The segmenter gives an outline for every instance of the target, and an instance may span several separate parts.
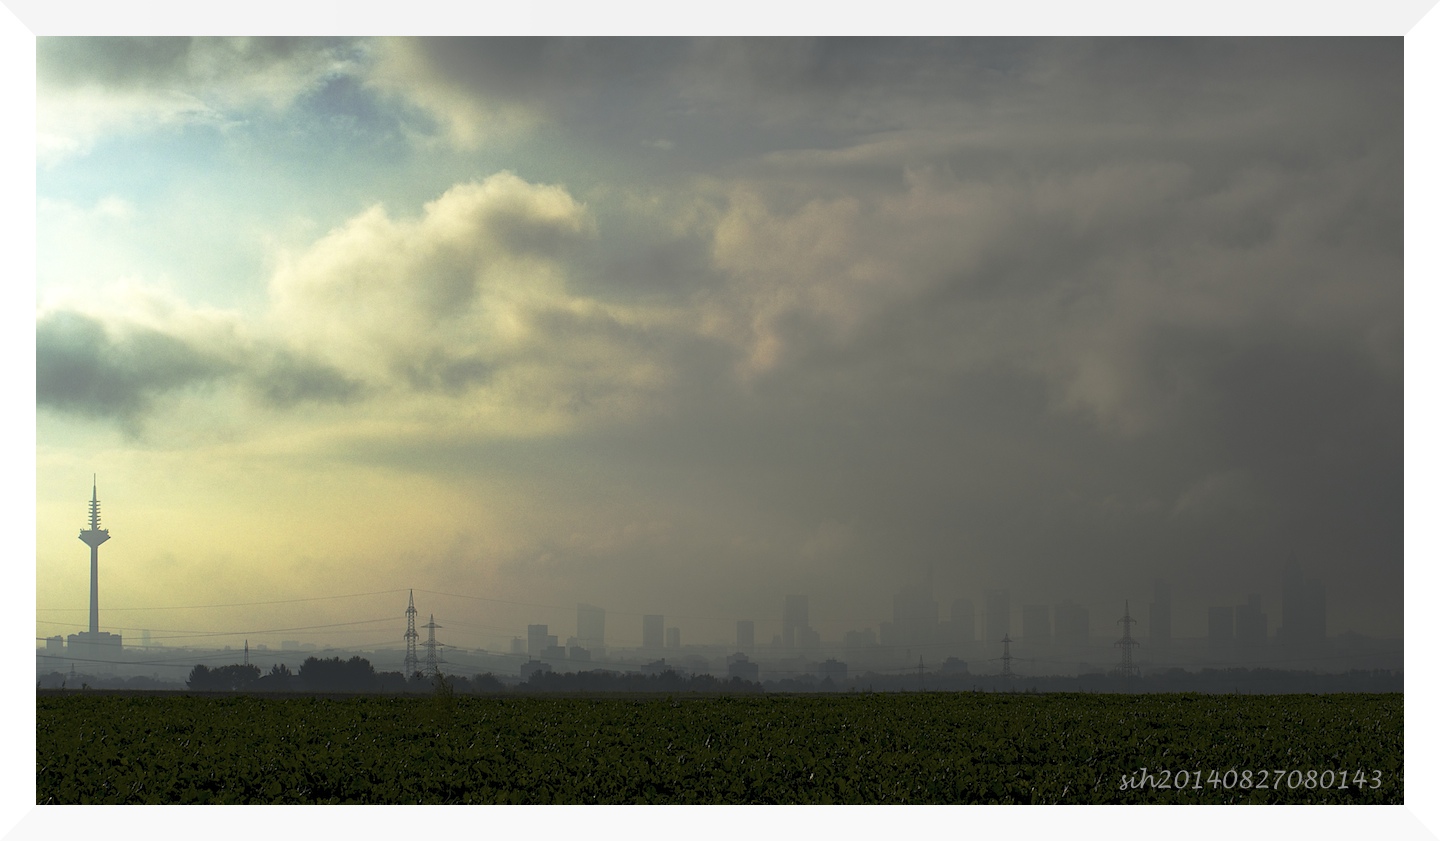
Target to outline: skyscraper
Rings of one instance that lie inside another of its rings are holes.
[[[538,659],[544,656],[545,650],[551,643],[547,624],[530,624],[527,629],[527,652],[530,657]]]
[[[1292,557],[1286,564],[1282,573],[1281,625],[1277,630],[1277,641],[1293,650],[1311,648],[1321,645],[1325,641],[1326,629],[1326,596],[1323,584],[1317,579],[1303,577],[1298,562]]]
[[[736,622],[737,642],[737,651],[748,654],[754,653],[755,643],[755,629],[753,620],[740,620]]]
[[[1010,630],[1010,597],[1009,590],[989,590],[985,594],[985,638],[987,642],[998,642],[1008,635]]]
[[[577,639],[578,645],[597,655],[603,650],[604,642],[605,611],[601,608],[591,605],[582,603],[577,605]]]
[[[642,622],[642,646],[647,649],[661,649],[664,645],[664,615],[644,615]]]
[[[805,636],[802,629],[808,630],[808,597],[804,595],[787,595],[785,599],[782,629],[782,639],[784,647],[792,650],[803,641]]]
[[[974,604],[972,599],[954,599],[950,613],[953,632],[953,637],[956,642],[968,644],[974,642],[976,633]]]
[[[1236,607],[1235,616],[1235,634],[1237,650],[1252,655],[1259,653],[1266,645],[1268,633],[1268,618],[1262,611],[1262,595],[1253,593],[1248,598],[1246,603]]]

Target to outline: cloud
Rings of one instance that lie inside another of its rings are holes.
[[[96,418],[113,418],[130,424],[138,419],[159,395],[212,382],[236,370],[232,362],[185,341],[158,331],[139,327],[122,330],[113,335],[100,320],[75,312],[52,312],[41,317],[36,324],[37,405]]]
[[[557,257],[592,231],[585,209],[559,187],[532,186],[507,172],[483,181],[457,185],[426,206],[419,220],[394,220],[378,205],[351,219],[303,251],[289,256],[271,280],[270,290],[277,317],[300,337],[313,339],[328,352],[350,352],[372,358],[377,344],[392,356],[427,355],[433,350],[452,339],[470,347],[495,349],[522,338],[522,312],[527,305],[562,294],[563,268]]]
[[[303,403],[322,404],[331,403],[346,404],[359,399],[365,391],[364,385],[335,368],[312,360],[303,359],[284,351],[279,351],[269,365],[255,371],[251,376],[251,385],[266,403],[277,408],[286,409]]]
[[[323,542],[314,505],[359,504],[381,541],[349,550],[380,575],[394,559],[439,581],[652,613],[778,617],[778,588],[811,594],[816,617],[844,607],[857,622],[889,612],[888,595],[934,563],[939,600],[1008,586],[1019,605],[1072,596],[1102,615],[1162,571],[1175,582],[1177,635],[1202,598],[1275,590],[1264,561],[1294,549],[1361,613],[1391,628],[1403,570],[1403,44],[1390,40],[705,40],[452,40],[352,42],[174,41],[148,48],[80,40],[42,58],[42,104],[71,120],[45,123],[73,150],[120,132],[151,133],[163,153],[137,157],[136,177],[184,182],[184,191],[135,191],[133,179],[56,193],[109,167],[61,170],[40,201],[51,251],[96,256],[47,262],[45,302],[89,275],[141,275],[202,300],[245,301],[247,312],[198,313],[183,304],[47,310],[37,320],[39,407],[152,431],[144,462],[242,465],[268,506]],[[239,261],[134,245],[180,212],[188,231],[218,220]],[[175,128],[220,128],[223,168],[174,139]],[[268,487],[298,468],[310,472],[283,505]],[[253,260],[272,218],[289,250]]]
[[[161,397],[199,384],[240,388],[265,410],[285,412],[307,405],[360,405],[374,398],[367,413],[397,417],[431,413],[433,425],[460,423],[478,429],[536,432],[566,428],[588,417],[631,417],[675,380],[672,355],[692,341],[675,309],[617,302],[571,293],[568,279],[596,237],[596,225],[586,207],[559,186],[531,184],[507,172],[480,181],[459,183],[426,205],[417,218],[393,218],[379,205],[360,213],[308,246],[282,256],[270,282],[265,316],[255,321],[235,312],[200,313],[167,296],[145,293],[103,318],[65,310],[43,316],[37,325],[41,405],[69,412],[139,421]]]
[[[44,37],[37,39],[37,156],[47,166],[86,152],[101,138],[193,124],[223,126],[243,119],[251,109],[283,110],[336,75],[351,71],[361,57],[354,46],[335,40],[273,38],[112,38]]]
[[[463,410],[501,416],[540,418],[565,425],[584,415],[633,412],[633,403],[669,380],[664,344],[683,339],[674,310],[611,301],[572,293],[569,280],[598,234],[589,210],[559,186],[531,184],[507,172],[480,181],[458,184],[427,205],[417,219],[393,218],[381,206],[371,208],[284,261],[270,283],[274,323],[291,344],[364,381],[465,400]]]
[[[56,309],[43,313],[36,322],[37,407],[116,423],[130,435],[140,435],[162,409],[165,399],[205,391],[213,398],[226,388],[242,387],[265,407],[286,411],[304,404],[346,404],[364,395],[364,384],[334,368],[273,343],[244,338],[225,314],[199,313],[154,296],[127,313],[103,317],[72,309]]]
[[[378,92],[399,99],[428,116],[447,142],[462,149],[474,149],[486,141],[498,138],[512,139],[535,126],[541,118],[536,105],[506,91],[507,83],[523,85],[526,77],[521,68],[511,68],[511,61],[533,53],[529,39],[507,39],[485,42],[467,50],[446,38],[436,41],[397,38],[378,41],[377,60],[366,76],[367,83]],[[498,75],[500,95],[487,97],[482,86],[495,83]],[[414,130],[420,138],[428,134],[424,125]]]

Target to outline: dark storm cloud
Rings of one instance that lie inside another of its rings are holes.
[[[36,47],[37,78],[42,84],[75,85],[90,83],[118,87],[140,86],[170,80],[183,73],[191,42],[189,38],[167,37],[144,38],[104,37],[88,38],[76,37],[37,38]]]
[[[252,385],[265,402],[277,408],[289,408],[301,403],[324,404],[343,404],[352,402],[363,396],[365,389],[363,383],[326,364],[301,358],[286,352],[279,352],[272,363],[254,375]]]
[[[41,317],[36,326],[37,380],[37,405],[92,417],[107,417],[130,421],[143,414],[158,395],[215,380],[235,371],[233,364],[167,334],[142,328],[129,330],[119,336],[111,336],[100,321],[75,312],[54,312]]]
[[[36,323],[37,363],[37,406],[62,412],[117,421],[133,431],[163,396],[202,386],[243,381],[264,404],[279,409],[291,409],[303,404],[345,404],[364,396],[364,384],[333,367],[284,350],[245,349],[219,338],[199,339],[185,338],[144,326],[121,324],[109,328],[97,318],[71,311],[55,311],[42,316]]]
[[[437,350],[433,350],[424,357],[400,360],[397,364],[402,375],[410,387],[418,391],[441,391],[458,394],[477,384],[483,383],[490,379],[495,365],[478,356],[450,354]]]
[[[1338,591],[1368,594],[1336,608],[1337,621],[1376,622],[1399,606],[1400,576],[1403,82],[1400,39],[772,40],[639,42],[408,42],[405,48],[455,96],[523,104],[545,127],[534,134],[612,163],[634,154],[634,205],[585,196],[597,220],[596,261],[576,270],[576,288],[602,302],[659,301],[703,312],[705,351],[671,334],[548,315],[534,323],[556,346],[595,334],[668,365],[675,383],[658,415],[625,430],[580,430],[566,466],[595,462],[643,507],[646,494],[695,500],[722,526],[772,537],[774,576],[821,582],[840,561],[800,551],[826,522],[867,548],[865,588],[883,592],[898,570],[935,564],[954,586],[1099,598],[1154,575],[1167,574],[1194,604],[1270,588],[1291,548]],[[723,567],[723,550],[690,548]],[[576,569],[586,548],[566,547]]]
[[[440,77],[477,94],[518,102],[554,95],[576,96],[596,85],[611,85],[626,81],[646,85],[656,81],[655,71],[663,68],[677,50],[679,44],[649,39],[609,38],[582,39],[562,38],[473,38],[459,37],[416,40],[409,42]]]
[[[607,469],[637,476],[626,487],[694,498],[738,530],[762,509],[776,542],[774,575],[818,581],[840,570],[777,537],[837,522],[868,552],[866,588],[884,590],[897,570],[935,565],[954,587],[1000,587],[1094,600],[1163,573],[1194,609],[1278,584],[1278,565],[1290,551],[1352,600],[1336,604],[1336,622],[1383,623],[1401,596],[1403,83],[1400,39],[772,40],[644,42],[622,57],[581,41],[515,45],[512,59],[477,44],[416,42],[413,49],[468,95],[523,101],[546,122],[545,137],[575,135],[577,149],[614,161],[635,154],[634,183],[655,203],[639,211],[593,200],[601,260],[577,274],[587,293],[601,300],[657,300],[701,307],[718,325],[707,336],[734,354],[678,356],[674,339],[659,336],[645,352],[672,363],[675,381],[695,384],[631,440],[612,430],[593,443]],[[547,334],[573,335],[574,325],[544,324]]]

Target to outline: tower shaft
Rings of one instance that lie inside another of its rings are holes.
[[[89,606],[89,620],[88,629],[90,634],[94,635],[98,634],[98,545],[90,545],[90,583]]]

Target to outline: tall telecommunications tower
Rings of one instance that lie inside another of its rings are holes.
[[[435,624],[433,614],[431,614],[429,623],[423,627],[429,629],[428,639],[424,644],[427,649],[425,673],[426,677],[435,677],[439,672],[439,665],[444,659],[438,656],[437,649],[441,644],[435,640],[435,629],[442,627]]]
[[[415,623],[416,615],[416,609],[414,605],[412,588],[410,592],[409,605],[406,612],[407,620],[405,665],[404,663],[406,681],[411,679],[418,670],[417,642],[418,636]]]
[[[1123,678],[1131,678],[1138,675],[1138,669],[1133,663],[1132,648],[1140,644],[1130,636],[1130,625],[1138,622],[1129,615],[1128,608],[1128,599],[1125,603],[1125,613],[1122,619],[1117,621],[1117,624],[1123,624],[1123,631],[1122,638],[1114,644],[1121,648],[1121,664],[1119,670],[1119,676]]]
[[[79,532],[79,538],[90,547],[90,584],[89,633],[92,638],[98,637],[98,547],[111,538],[107,529],[100,529],[100,506],[95,478],[92,474],[92,499],[89,506],[89,528]]]

